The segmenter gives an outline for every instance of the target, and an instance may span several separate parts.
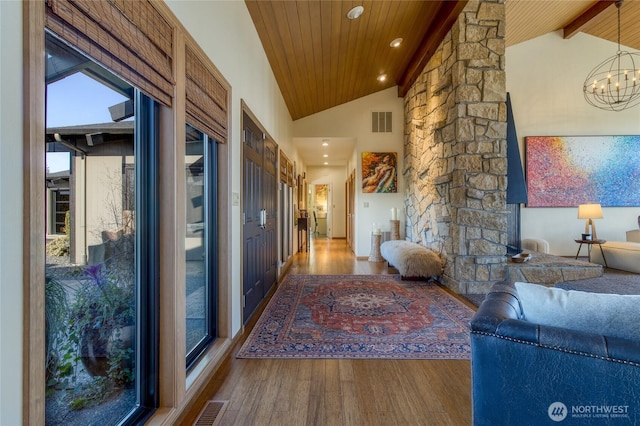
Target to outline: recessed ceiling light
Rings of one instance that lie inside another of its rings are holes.
[[[324,159],[325,158],[328,158],[328,154],[323,154]]]
[[[326,165],[330,164],[327,162],[322,163],[325,165]]]
[[[391,47],[395,48],[400,46],[403,40],[402,38],[395,38],[390,44]]]
[[[323,141],[322,146],[328,146],[329,145],[328,142],[324,142]]]
[[[364,10],[363,6],[356,6],[354,7],[348,11],[347,16],[348,18],[352,20],[356,19],[360,17],[364,11]]]
[[[386,74],[382,74],[378,76],[377,79],[379,82],[383,82],[386,81],[387,77],[387,75]]]

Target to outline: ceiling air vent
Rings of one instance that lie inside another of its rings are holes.
[[[391,133],[392,131],[392,112],[372,112],[372,132],[376,133],[380,132],[384,132]]]

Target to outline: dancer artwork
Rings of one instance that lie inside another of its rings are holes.
[[[397,154],[394,152],[362,152],[362,189],[363,193],[397,193]]]

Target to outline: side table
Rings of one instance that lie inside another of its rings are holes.
[[[599,247],[604,261],[605,267],[609,267],[607,265],[606,258],[604,252],[602,248],[602,244],[606,243],[606,240],[599,239],[597,240],[591,240],[575,239],[574,241],[579,244],[578,252],[577,253],[575,259],[577,259],[583,244],[587,244],[588,256],[588,260],[590,263],[590,256],[591,250],[593,245],[598,245]]]
[[[301,252],[303,251],[303,247],[305,252],[308,251],[310,243],[309,239],[308,218],[306,217],[297,217],[298,240],[299,244],[298,251]]]

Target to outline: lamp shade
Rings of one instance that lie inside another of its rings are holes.
[[[603,218],[603,214],[602,209],[600,204],[582,204],[578,206],[578,219],[599,219]]]

